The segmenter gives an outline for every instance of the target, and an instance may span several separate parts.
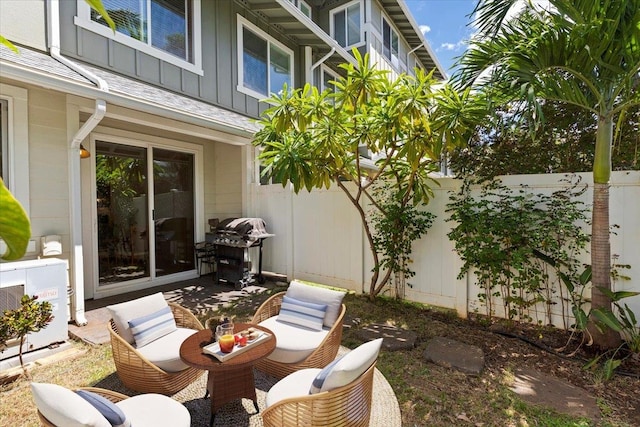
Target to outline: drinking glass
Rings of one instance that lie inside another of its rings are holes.
[[[219,325],[216,328],[216,339],[218,342],[220,349],[223,353],[230,353],[233,349],[235,344],[234,331],[234,326],[230,323]]]

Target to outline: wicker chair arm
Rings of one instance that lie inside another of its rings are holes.
[[[346,312],[346,306],[342,304],[340,313],[336,321],[329,332],[318,346],[305,360],[306,365],[313,366],[316,361],[321,364],[318,366],[324,366],[329,363],[334,359],[342,340],[343,326],[343,319]]]
[[[200,330],[204,329],[203,325],[191,311],[186,308],[174,303],[167,303],[171,309],[177,325],[179,327],[187,328],[196,330]]]
[[[284,399],[265,409],[261,414],[264,426],[269,427],[295,426],[316,427],[331,425],[341,425],[353,427],[364,427],[369,426],[374,372],[375,366],[375,361],[370,368],[358,378],[347,385],[327,392]]]
[[[282,303],[282,299],[286,292],[283,291],[273,295],[264,302],[262,304],[258,309],[254,315],[251,323],[258,324],[263,321],[271,317],[275,316],[279,314]]]
[[[127,395],[110,390],[102,388],[92,387],[81,387],[76,390],[82,390],[91,392],[100,395],[105,398],[114,403],[124,400],[130,397]]]

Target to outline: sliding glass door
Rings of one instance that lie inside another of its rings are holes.
[[[194,155],[150,146],[133,146],[96,140],[96,191],[99,286],[166,275],[194,269],[193,253],[194,231]]]
[[[153,154],[154,210],[156,275],[159,276],[194,269],[194,202],[193,197],[194,191],[194,155],[162,149],[154,149]]]

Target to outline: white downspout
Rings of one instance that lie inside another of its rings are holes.
[[[70,264],[71,285],[74,292],[71,297],[71,317],[79,326],[87,324],[84,307],[84,280],[82,238],[81,185],[80,153],[79,148],[81,143],[99,123],[106,114],[106,101],[98,98],[95,102],[95,109],[93,113],[80,129],[75,134],[71,139],[68,152],[70,197],[70,241],[72,247],[70,251]],[[79,74],[96,84],[101,91],[108,92],[109,88],[105,81],[90,71],[62,56],[60,52],[60,29],[59,0],[48,0],[47,16],[49,32],[50,54],[55,59]]]
[[[309,73],[312,77],[313,76],[313,72],[316,68],[322,64],[328,59],[335,53],[336,49],[332,47],[329,53],[324,56],[319,60],[315,63],[310,66]]]

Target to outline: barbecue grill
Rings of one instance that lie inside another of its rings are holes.
[[[258,282],[262,284],[265,280],[262,274],[262,256],[263,240],[275,235],[267,233],[265,222],[260,218],[229,218],[222,221],[216,226],[212,241],[215,247],[216,265],[216,283],[233,283],[236,289],[241,289],[254,281],[249,268],[245,265],[245,259],[249,248],[255,247],[259,248],[259,254],[257,278]]]

